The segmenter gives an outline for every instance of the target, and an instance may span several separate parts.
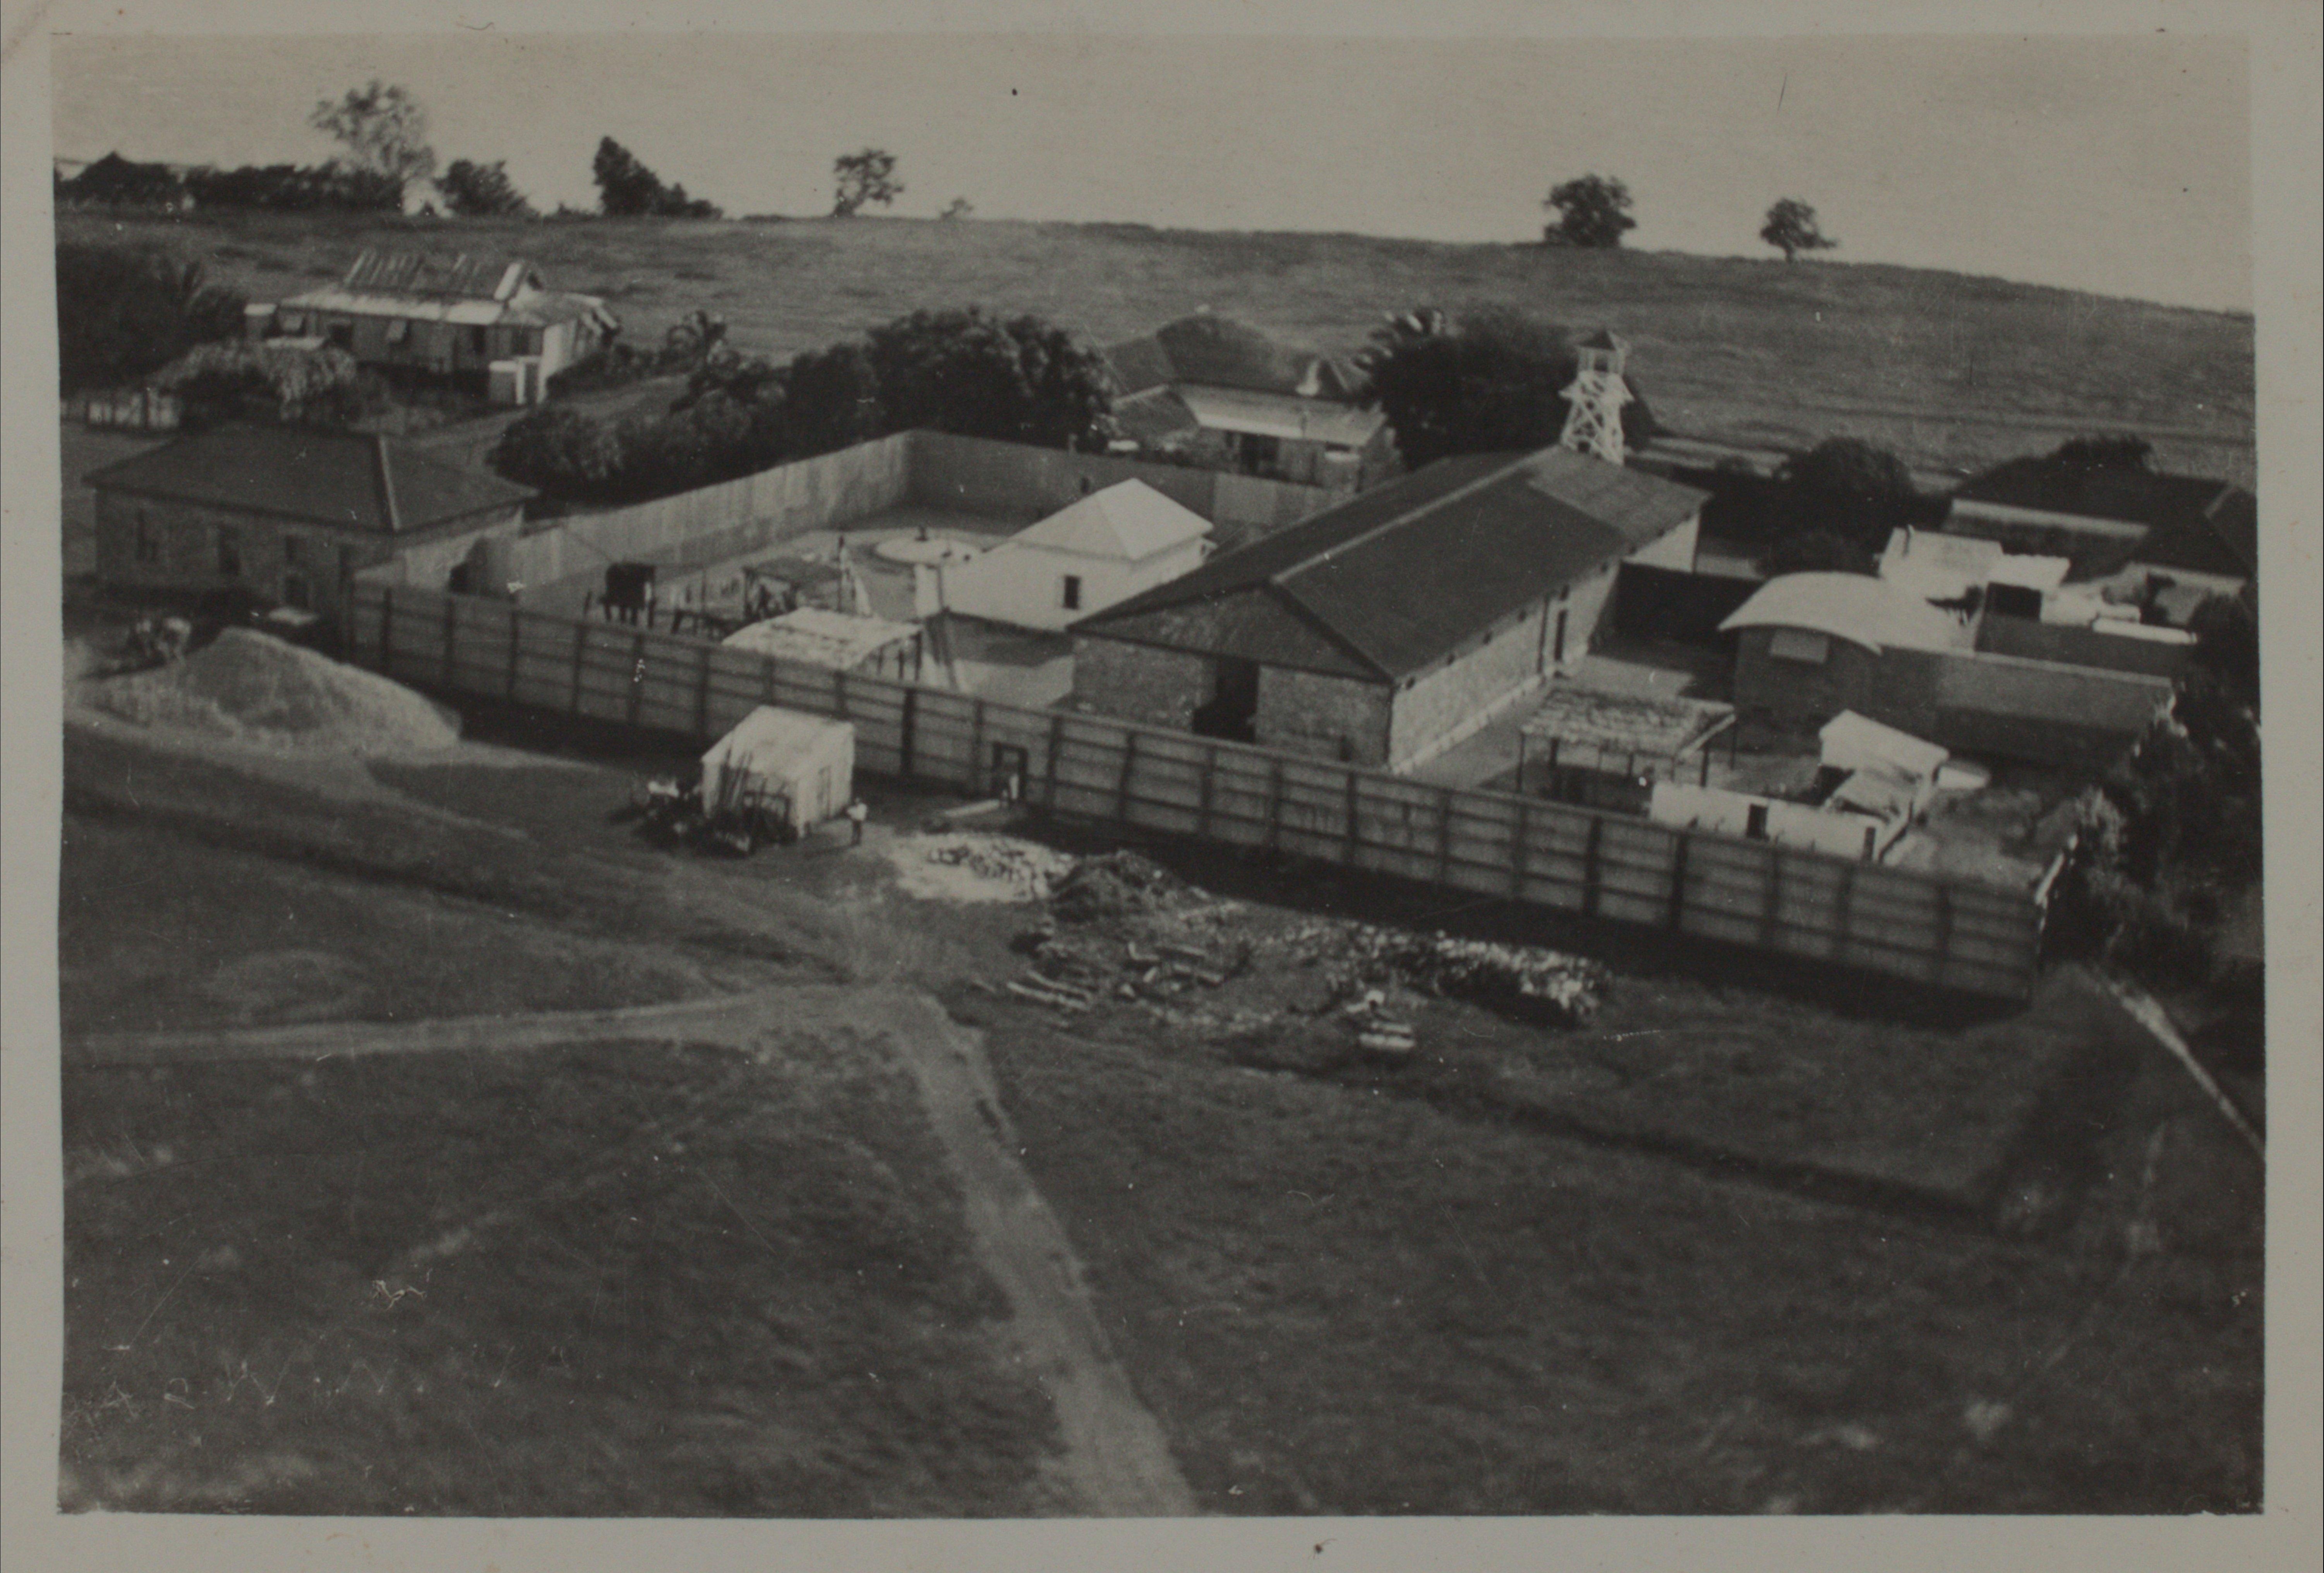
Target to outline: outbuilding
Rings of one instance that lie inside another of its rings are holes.
[[[1199,566],[1210,554],[1210,522],[1140,481],[1132,478],[1098,491],[965,561],[931,563],[919,567],[931,583],[936,610],[1037,630],[1061,631],[1076,620],[1108,609],[1139,593],[1167,583]]]
[[[770,705],[756,708],[702,757],[701,798],[705,810],[714,815],[754,805],[767,811],[796,834],[842,812],[852,799],[854,735],[851,724]]]

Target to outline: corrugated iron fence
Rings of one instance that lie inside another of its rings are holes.
[[[860,768],[986,794],[1014,776],[1029,803],[1058,814],[1296,855],[1569,913],[1600,916],[1994,997],[2024,997],[2035,978],[2043,912],[2030,895],[1503,794],[1434,786],[1386,774],[1093,716],[1029,709],[733,650],[705,640],[422,590],[359,584],[348,634],[357,658],[401,681],[710,741],[765,703],[853,722]]]

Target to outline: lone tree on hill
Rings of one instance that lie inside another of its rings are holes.
[[[427,141],[427,116],[421,106],[401,87],[384,85],[376,78],[362,89],[352,89],[336,105],[328,100],[318,102],[309,121],[313,128],[327,133],[347,147],[363,167],[395,181],[399,189],[411,181],[429,179],[436,168],[436,155]]]
[[[503,160],[485,164],[463,159],[451,161],[438,184],[447,207],[456,216],[532,217],[534,211],[527,198],[510,182]]]
[[[593,176],[599,189],[601,208],[607,216],[659,216],[715,218],[723,216],[723,210],[706,199],[690,199],[682,184],[665,184],[657,174],[641,163],[629,151],[608,136],[602,139],[593,162]]]
[[[1543,205],[1561,215],[1557,222],[1545,227],[1543,239],[1547,245],[1597,249],[1618,249],[1624,234],[1637,225],[1627,211],[1633,206],[1630,193],[1621,179],[1590,174],[1563,183],[1550,191]]]
[[[2065,441],[2051,455],[2052,460],[2070,466],[2089,470],[2144,471],[2152,468],[2152,446],[2143,438],[2131,434],[2080,436]]]
[[[1821,234],[1814,207],[1795,198],[1784,198],[1773,204],[1767,211],[1759,238],[1782,251],[1786,262],[1794,262],[1800,253],[1838,249],[1839,242]]]
[[[852,217],[867,205],[890,206],[906,188],[892,178],[897,161],[895,156],[882,150],[869,148],[837,158],[833,165],[835,190],[833,216]]]

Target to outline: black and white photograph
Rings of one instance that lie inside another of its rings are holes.
[[[2282,1257],[2269,1113],[2314,1163],[2316,889],[2313,724],[2316,640],[2315,402],[2282,378],[2314,363],[2315,299],[2279,316],[2255,285],[2275,193],[2257,170],[2263,78],[2312,121],[2317,25],[2296,6],[2113,5],[2086,31],[1779,29],[1722,11],[1690,34],[1542,30],[1523,5],[1434,31],[1421,7],[1264,27],[1268,7],[1058,22],[566,23],[506,5],[211,31],[10,6],[9,43],[43,33],[45,189],[12,196],[10,362],[9,448],[53,455],[53,497],[9,500],[11,666],[38,608],[45,786],[10,738],[11,910],[53,971],[11,980],[11,1047],[45,1056],[8,1134],[48,1127],[55,1357],[10,1423],[60,1522],[249,1520],[1264,1521],[1310,1567],[1348,1520],[2159,1518],[2251,1529],[2313,1496],[2271,1452],[2312,1382],[2271,1383],[2274,1270],[2307,1264],[2292,1340],[2313,1345],[2314,1241]]]

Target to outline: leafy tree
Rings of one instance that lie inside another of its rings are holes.
[[[1784,462],[1777,477],[1791,492],[1798,532],[1824,531],[1874,553],[1883,548],[1893,529],[1928,520],[1932,503],[1919,492],[1905,465],[1893,454],[1855,438],[1832,438]]]
[[[2212,595],[2197,607],[2187,625],[2196,639],[2194,653],[2199,663],[2222,683],[2227,695],[2256,711],[2260,699],[2260,651],[2255,613],[2248,601],[2241,596]]]
[[[609,216],[658,216],[714,218],[723,216],[723,209],[705,199],[689,198],[682,184],[667,184],[610,136],[602,139],[592,165],[603,212]]]
[[[1456,321],[1429,308],[1392,318],[1373,335],[1373,345],[1359,359],[1371,384],[1367,397],[1385,412],[1406,466],[1415,469],[1445,456],[1470,453],[1536,449],[1557,442],[1568,412],[1563,391],[1572,382],[1578,363],[1564,329],[1505,307],[1471,312]],[[1644,400],[1635,400],[1623,410],[1626,440],[1642,444],[1655,428]]]
[[[1003,319],[972,309],[915,312],[870,332],[869,351],[890,430],[920,428],[1060,448],[1097,449],[1111,437],[1111,378],[1102,354],[1041,318],[1027,315]]]
[[[515,188],[505,172],[504,160],[485,164],[463,159],[451,161],[438,184],[451,212],[463,216],[534,216],[534,209],[523,194]]]
[[[2152,446],[2143,438],[2128,434],[2099,434],[2073,437],[2061,444],[2050,456],[2054,461],[2086,470],[2145,471],[2152,468]]]
[[[184,178],[188,194],[203,208],[248,208],[279,211],[392,211],[401,207],[403,187],[401,179],[376,170],[335,161],[315,166],[245,166],[229,170],[207,167],[189,171]]]
[[[1793,262],[1800,253],[1837,249],[1839,242],[1821,234],[1814,207],[1795,198],[1784,198],[1774,203],[1767,211],[1759,236],[1764,242],[1781,250],[1787,263]]]
[[[365,87],[351,90],[337,103],[319,101],[309,120],[311,126],[327,133],[349,149],[360,166],[394,181],[398,193],[410,181],[430,178],[436,169],[436,157],[428,142],[427,117],[422,106],[402,87],[384,85],[375,78]]]
[[[347,426],[369,412],[365,400],[355,390],[360,368],[351,354],[333,345],[299,350],[240,338],[198,345],[153,375],[152,385],[178,394],[194,422],[260,412],[280,420]]]
[[[55,254],[60,383],[67,390],[118,385],[165,365],[199,343],[238,337],[244,330],[244,298],[208,284],[199,262],[180,262],[166,252],[58,243]]]
[[[905,191],[904,186],[892,178],[897,160],[886,151],[868,147],[854,153],[839,157],[833,165],[835,189],[833,216],[853,217],[866,205],[886,207]]]
[[[1563,183],[1550,191],[1543,206],[1557,212],[1560,218],[1544,230],[1545,244],[1594,249],[1618,249],[1625,233],[1637,225],[1628,213],[1633,204],[1630,193],[1622,180],[1589,174]]]
[[[1811,572],[1833,572],[1874,575],[1877,566],[1872,555],[1860,544],[1826,529],[1809,529],[1787,536],[1772,546],[1759,559],[1760,572],[1771,578],[1791,574]]]
[[[895,429],[887,423],[879,377],[866,345],[851,340],[796,356],[785,372],[783,381],[785,453],[801,457],[836,451]]]

